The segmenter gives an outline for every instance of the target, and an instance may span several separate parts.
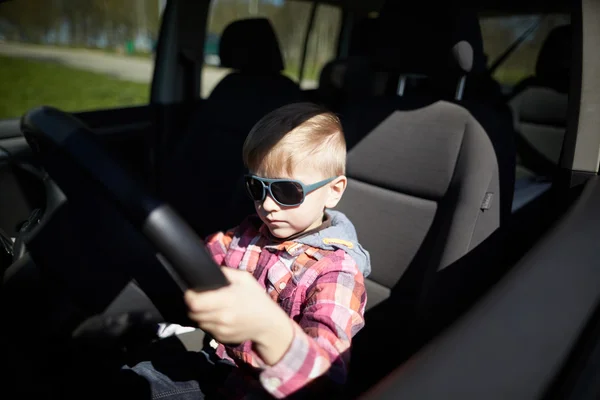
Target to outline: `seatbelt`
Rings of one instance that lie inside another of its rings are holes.
[[[492,64],[488,69],[491,76],[499,66],[503,64],[508,57],[534,32],[538,27],[542,21],[546,17],[541,17],[531,26],[523,33],[518,37],[516,41],[503,52]]]

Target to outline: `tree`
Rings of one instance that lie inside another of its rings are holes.
[[[22,0],[1,4],[0,9],[0,20],[6,21],[2,26],[11,26],[10,38],[35,43],[43,43],[51,32],[68,31],[69,44],[85,46],[91,46],[104,36],[111,47],[133,38],[138,34],[145,35],[158,32],[158,0],[42,0]]]

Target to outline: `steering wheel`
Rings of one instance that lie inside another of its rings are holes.
[[[198,291],[211,290],[227,285],[227,280],[205,249],[203,242],[184,220],[168,205],[151,195],[139,184],[127,175],[117,162],[110,157],[92,131],[74,116],[51,107],[40,107],[31,110],[21,119],[21,129],[29,145],[50,177],[65,194],[69,203],[82,202],[81,191],[93,189],[93,195],[88,198],[109,204],[116,209],[127,225],[150,244],[151,256],[160,260],[162,267],[182,290],[189,288]],[[152,273],[139,267],[132,273],[134,280],[143,280],[140,275]],[[97,217],[96,228],[101,229],[103,224],[110,224],[113,219]],[[79,204],[78,210],[86,209],[87,204]],[[82,187],[81,182],[85,182],[88,189]],[[78,214],[75,218],[86,218]],[[110,241],[112,237],[106,237],[105,241]],[[132,245],[132,251],[138,249]],[[168,274],[163,274],[161,280]],[[127,247],[127,243],[120,245]]]

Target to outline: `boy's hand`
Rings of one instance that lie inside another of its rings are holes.
[[[293,338],[292,320],[270,297],[250,273],[225,267],[221,269],[231,284],[220,289],[199,293],[188,290],[185,294],[185,300],[190,310],[190,318],[198,323],[199,327],[213,335],[216,340],[225,343],[239,343],[249,340],[255,344],[257,351],[266,363],[273,364],[277,362],[287,350]]]

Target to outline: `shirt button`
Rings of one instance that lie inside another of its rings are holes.
[[[212,339],[209,343],[210,347],[214,349],[218,349],[217,348],[219,344],[215,339]]]
[[[281,290],[285,289],[286,285],[286,283],[285,282],[281,282],[279,285],[279,289]]]
[[[263,382],[264,387],[269,391],[274,391],[281,385],[281,381],[279,378],[275,377],[269,377],[271,378],[266,378]]]

